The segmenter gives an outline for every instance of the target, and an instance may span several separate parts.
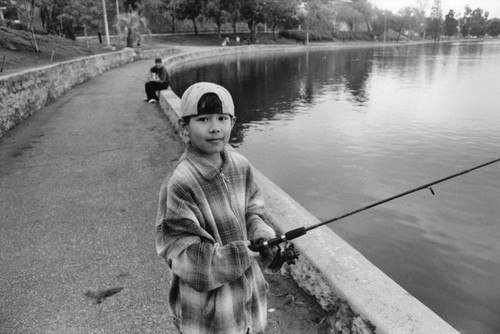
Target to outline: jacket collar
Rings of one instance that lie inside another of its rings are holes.
[[[189,143],[186,150],[186,154],[187,160],[191,162],[192,164],[204,178],[208,180],[212,180],[217,174],[219,174],[221,169],[225,169],[228,163],[228,154],[226,148],[221,152],[223,163],[220,169],[217,169],[205,158],[204,153],[199,150]]]

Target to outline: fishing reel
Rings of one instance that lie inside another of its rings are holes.
[[[295,264],[295,260],[300,256],[300,250],[296,249],[294,244],[292,243],[287,243],[284,248],[277,246],[279,250],[276,255],[271,264],[270,267],[272,267],[274,260],[285,262],[290,265],[291,264]]]
[[[286,243],[284,247],[279,244],[274,246],[269,246],[266,240],[262,238],[255,241],[251,241],[249,248],[253,251],[258,251],[262,258],[266,258],[270,256],[270,249],[276,247],[277,251],[268,268],[272,270],[273,269],[280,268],[285,261],[288,265],[295,264],[295,260],[299,257],[300,253],[293,243]]]

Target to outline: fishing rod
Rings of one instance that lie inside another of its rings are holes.
[[[290,241],[304,235],[309,231],[319,227],[342,219],[380,205],[423,189],[429,188],[429,189],[434,196],[434,192],[432,186],[481,168],[499,162],[500,158],[496,159],[462,171],[457,173],[440,179],[401,193],[363,207],[328,220],[306,227],[301,227],[291,230],[280,236],[266,241],[262,241],[254,243],[251,248],[255,249],[259,251],[276,246],[283,242]],[[295,254],[295,250],[292,246],[290,250],[286,249],[284,251],[284,257],[288,263],[294,263],[294,259],[299,255]]]

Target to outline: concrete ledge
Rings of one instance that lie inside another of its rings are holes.
[[[327,227],[320,227],[293,241],[300,250],[302,255],[296,265],[291,267],[291,274],[300,286],[314,296],[324,308],[333,310],[337,315],[339,328],[346,326],[354,333],[458,333],[456,330],[407,292]],[[318,220],[272,182],[257,171],[259,184],[265,196],[267,210],[270,220],[278,231],[285,232],[298,227],[319,224]]]
[[[320,227],[293,241],[302,253],[296,265],[289,266],[288,269],[296,282],[305,290],[315,297],[323,308],[332,312],[335,333],[369,334],[373,333],[458,334],[456,330],[391,279],[327,227]],[[310,226],[320,223],[317,219],[256,169],[256,179],[264,194],[269,222],[281,233],[303,226]],[[170,121],[180,134],[178,126],[180,99],[170,88],[160,93],[160,105]],[[195,52],[192,59],[213,56],[218,51],[209,51],[208,56]],[[190,56],[186,54],[181,56],[180,63],[189,62]],[[178,55],[166,60],[173,67]]]

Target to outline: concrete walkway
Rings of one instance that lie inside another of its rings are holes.
[[[51,105],[40,110],[0,139],[0,334],[53,333],[175,333],[167,308],[168,271],[166,265],[156,254],[154,246],[154,221],[156,213],[158,192],[161,182],[183,150],[183,145],[158,105],[144,103],[143,76],[153,62],[146,59],[105,73],[70,90]],[[269,322],[267,333],[316,333],[329,331],[321,323],[325,315],[313,298],[307,295],[290,279],[277,275],[270,277]]]
[[[0,333],[174,333],[167,311],[167,268],[154,252],[154,225],[159,187],[162,179],[183,150],[183,146],[158,106],[145,103],[142,78],[152,63],[148,60],[136,62],[106,73],[72,89],[51,105],[41,110],[0,139]],[[119,292],[104,299],[100,298],[121,288]]]

